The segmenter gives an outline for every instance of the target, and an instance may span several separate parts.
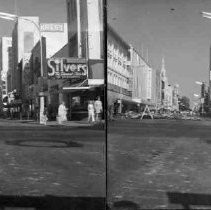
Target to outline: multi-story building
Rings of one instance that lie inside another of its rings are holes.
[[[107,34],[107,69],[107,80],[108,84],[107,85],[108,105],[114,104],[114,103],[118,104],[118,112],[122,112],[122,110],[123,106],[127,106],[127,102],[132,102],[132,88],[131,83],[134,87],[134,84],[132,84],[132,72],[128,63],[130,60],[130,47],[113,29],[109,26],[108,25]]]
[[[179,111],[179,85],[177,84],[176,83],[173,87],[173,94],[172,98],[173,98],[172,106],[173,110]]]
[[[169,110],[173,110],[173,89],[171,85],[169,83],[168,86],[166,88],[166,93],[165,97],[166,101],[165,100],[166,104],[166,107],[165,108]]]
[[[11,58],[11,54],[10,50],[12,45],[12,38],[10,37],[3,37],[1,38],[0,49],[0,81],[1,91],[2,99],[4,99],[8,94],[8,88],[7,75],[8,73],[11,69],[11,61],[10,63]]]
[[[161,83],[160,81],[161,88],[160,86],[161,90],[161,108],[168,108],[168,96],[167,98],[168,92],[168,79],[166,75],[165,62],[164,58],[162,58],[162,65],[160,73],[160,77]]]
[[[37,27],[39,27],[39,18],[37,17],[30,17],[26,16],[28,17],[20,17],[15,24],[12,35],[12,39],[13,63],[13,69],[11,73],[11,86],[12,90],[16,90],[17,93],[24,97],[25,94],[24,89],[25,91],[24,71],[28,71],[29,67],[29,60],[31,55],[31,51],[35,45],[39,40],[39,31]]]
[[[67,73],[65,77],[61,76],[64,81],[57,84],[54,89],[59,89],[59,101],[65,101],[66,105],[72,110],[72,114],[75,115],[75,109],[79,109],[87,115],[87,108],[88,100],[95,100],[99,96],[104,105],[104,79],[105,75],[104,66],[104,50],[103,15],[103,8],[104,0],[66,0],[67,4],[67,13],[68,35],[68,43],[69,53],[67,57],[59,58],[54,55],[51,62],[58,60],[62,63],[65,63],[70,66],[77,66],[77,68],[83,67],[82,74],[75,76],[71,72]]]
[[[161,75],[159,70],[156,70],[156,86],[155,84],[156,88],[156,109],[160,109],[158,108],[161,107]]]
[[[132,72],[132,100],[140,104],[146,105],[146,104],[150,105],[155,106],[156,102],[156,70],[152,68],[146,60],[131,46],[130,47],[130,65]]]

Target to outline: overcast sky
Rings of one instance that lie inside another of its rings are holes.
[[[17,7],[15,7],[15,0],[0,0],[0,12],[6,12],[14,14],[16,13],[16,10],[19,16],[39,16],[40,18],[40,22],[67,22],[66,5],[66,0],[16,0],[16,3]],[[13,22],[2,19],[0,19],[0,37],[5,36],[11,36],[11,34],[14,24]]]
[[[211,12],[211,0],[108,0],[108,23],[128,42],[135,46],[138,50],[142,49],[141,45],[144,45],[144,55],[146,55],[146,48],[149,48],[149,59],[153,66],[159,69],[161,68],[161,59],[163,54],[165,58],[167,75],[171,84],[178,83],[180,86],[180,91],[181,95],[185,95],[193,99],[193,93],[199,93],[200,87],[195,82],[196,80],[208,82],[209,58],[209,51],[211,40],[211,18],[210,20],[202,18],[200,12],[203,11]]]

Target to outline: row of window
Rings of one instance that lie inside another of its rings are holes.
[[[119,50],[114,48],[113,46],[109,44],[108,47],[107,57],[108,61],[108,66],[113,67],[118,71],[126,75],[128,70],[126,63],[127,61],[127,57],[123,55],[125,54],[119,52]]]
[[[123,88],[128,89],[129,87],[129,79],[124,77],[120,75],[115,74],[117,73],[112,72],[108,72],[108,76],[107,80],[108,78],[108,83],[116,85]]]

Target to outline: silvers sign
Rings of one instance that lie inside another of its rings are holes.
[[[48,66],[48,77],[51,78],[63,79],[64,78],[82,78],[87,77],[88,70],[87,61],[84,59],[65,58],[51,58],[50,60],[49,58],[47,62]]]

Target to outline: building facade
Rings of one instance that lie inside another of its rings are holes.
[[[12,91],[15,90],[19,94],[24,96],[25,94],[25,89],[24,72],[29,70],[29,60],[31,55],[31,51],[36,44],[39,40],[39,31],[37,27],[39,27],[39,18],[37,17],[30,17],[26,16],[28,17],[20,17],[15,24],[12,35],[12,39],[13,63],[13,69],[11,75],[11,83]]]
[[[130,47],[130,65],[132,72],[132,98],[134,102],[145,104],[151,104],[151,105],[155,104],[156,100],[156,70],[154,70],[144,58],[131,46]]]
[[[12,66],[11,65],[11,54],[12,38],[10,37],[2,37],[1,40],[0,46],[1,54],[0,52],[1,57],[0,58],[1,70],[0,74],[1,76],[0,80],[1,90],[2,99],[4,99],[7,95],[8,97],[8,88],[7,75],[9,71],[11,71]]]
[[[60,59],[61,63],[66,62],[71,66],[76,65],[78,69],[78,67],[83,66],[85,71],[86,71],[86,75],[79,75],[76,77],[70,74],[67,76],[59,87],[62,93],[62,100],[64,100],[69,108],[72,112],[73,117],[77,115],[79,116],[79,112],[87,116],[87,108],[89,100],[95,100],[99,96],[104,105],[104,95],[105,89],[104,82],[105,73],[104,68],[104,49],[103,16],[103,8],[104,0],[67,0],[67,14],[68,36],[68,48],[69,55],[62,61]]]
[[[107,30],[107,85],[108,105],[113,105],[114,103],[118,104],[118,112],[121,113],[124,105],[126,106],[126,104],[123,104],[132,101],[132,72],[130,66],[129,67],[128,63],[130,60],[130,47],[113,29],[109,26]]]

